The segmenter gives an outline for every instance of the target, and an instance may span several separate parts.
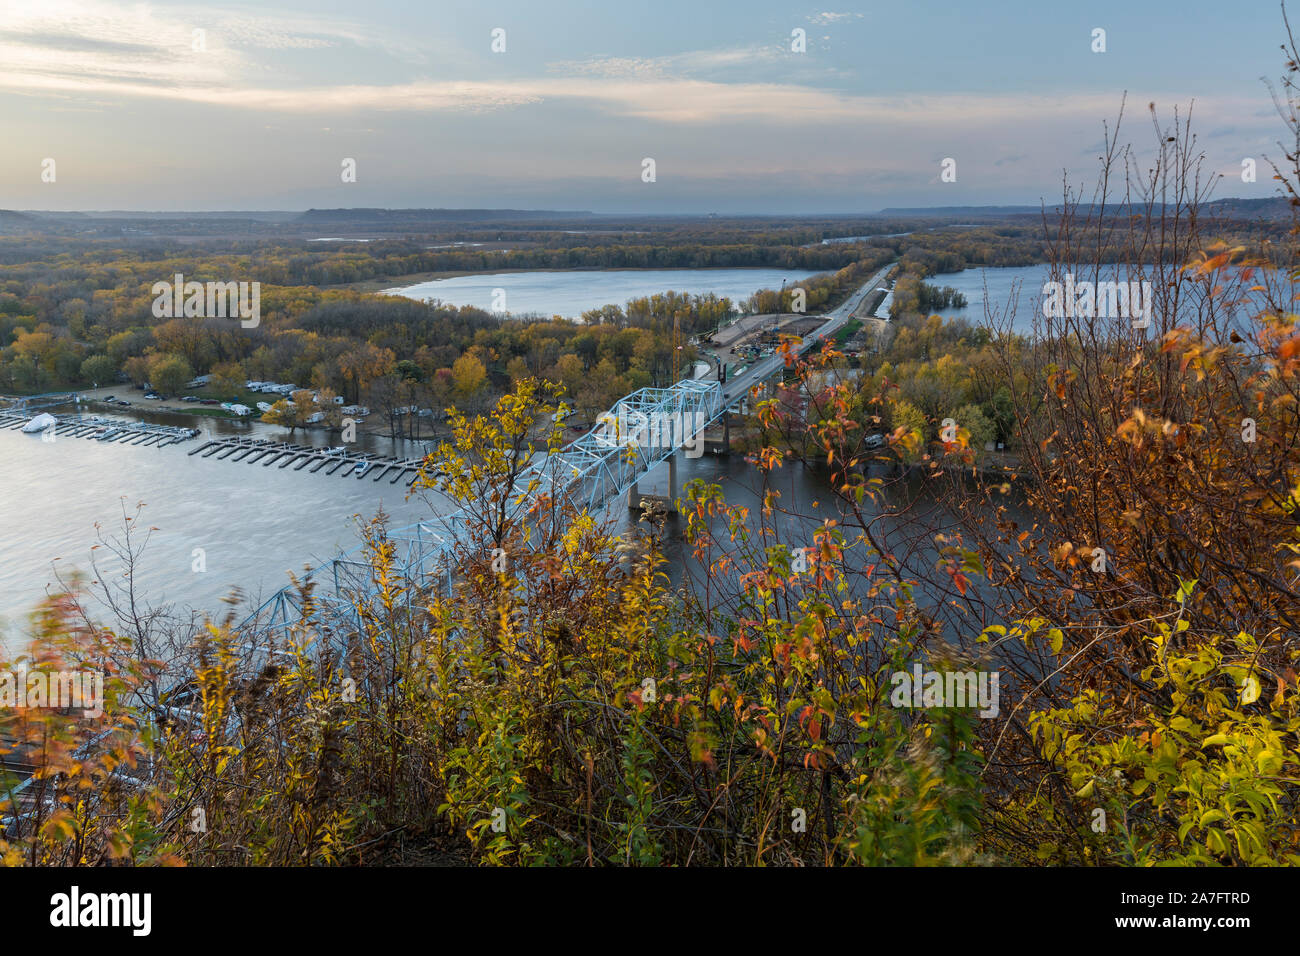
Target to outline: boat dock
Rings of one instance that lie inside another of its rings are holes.
[[[368,453],[360,453],[341,448],[321,448],[240,436],[211,439],[192,450],[187,455],[260,465],[264,467],[291,468],[296,471],[307,469],[309,473],[318,473],[378,481],[387,475],[391,485],[409,475],[408,485],[415,484],[423,458],[399,459]]]
[[[52,432],[56,437],[76,437],[120,444],[150,445],[161,447],[189,440],[200,435],[199,429],[161,425],[144,422],[86,416],[67,415],[55,416],[56,424],[46,429],[46,433]],[[19,429],[30,420],[30,415],[10,409],[0,411],[0,430]]]
[[[303,471],[378,481],[387,478],[392,485],[406,477],[408,486],[417,481],[423,457],[403,459],[351,450],[345,447],[323,448],[242,436],[227,436],[207,439],[187,454],[194,456]],[[39,433],[43,439],[77,437],[115,444],[162,447],[191,440],[202,433],[197,429],[91,416],[65,415],[53,417],[56,421]],[[32,420],[31,407],[0,409],[0,430],[19,430]]]

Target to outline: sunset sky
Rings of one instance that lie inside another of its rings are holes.
[[[1147,104],[1154,101],[1166,121],[1190,103],[1208,168],[1226,175],[1215,195],[1265,197],[1275,192],[1263,157],[1278,158],[1285,130],[1261,78],[1280,75],[1281,9],[1270,2],[934,2],[813,6],[765,0],[666,0],[654,3],[423,2],[314,0],[214,4],[88,0],[0,0],[0,208],[214,210],[366,206],[585,209],[599,212],[854,213],[885,207],[1037,202],[1059,196],[1062,170],[1090,187],[1104,130],[1129,91],[1124,131],[1146,158],[1153,140]],[[1242,158],[1259,160],[1258,182],[1241,182]],[[939,182],[944,157],[957,159],[957,182]],[[1106,29],[1106,53],[1091,52],[1093,28]],[[357,182],[341,182],[343,159],[356,159]],[[655,158],[657,182],[641,182],[644,157]],[[794,29],[806,31],[806,53],[791,52]],[[56,160],[57,181],[41,182],[45,158]],[[491,51],[493,28],[505,30],[505,53]]]

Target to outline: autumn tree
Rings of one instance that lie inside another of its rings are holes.
[[[390,371],[396,363],[396,356],[391,350],[377,347],[367,342],[350,348],[338,357],[338,364],[345,388],[344,394],[352,404],[360,400],[360,396],[369,386],[371,382]]]
[[[167,396],[179,394],[194,375],[193,369],[182,356],[171,354],[159,354],[152,356],[148,364],[149,383],[161,394]]]
[[[150,363],[148,358],[144,356],[133,356],[126,359],[122,369],[134,385],[142,385],[149,381],[150,371]]]
[[[92,356],[83,361],[81,367],[81,377],[95,385],[107,385],[115,382],[119,365],[109,356],[100,354]]]
[[[242,366],[236,363],[221,363],[212,367],[208,384],[211,393],[217,396],[232,399],[244,393],[246,380]]]
[[[467,400],[478,394],[486,383],[487,377],[487,370],[477,356],[471,353],[466,353],[453,364],[451,372],[457,396],[462,400]]]
[[[261,420],[266,423],[288,428],[291,434],[298,428],[307,426],[308,420],[319,411],[314,402],[312,392],[308,390],[295,390],[288,399],[280,399],[273,403],[270,410],[262,415]]]

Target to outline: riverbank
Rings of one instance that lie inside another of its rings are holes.
[[[78,390],[71,392],[81,398],[81,407],[99,412],[127,415],[140,412],[161,411],[194,419],[200,422],[215,419],[234,422],[261,422],[262,413],[255,408],[259,400],[271,404],[280,397],[242,390],[235,398],[221,396],[220,401],[242,404],[255,410],[252,415],[240,416],[218,406],[185,401],[177,396],[159,399],[145,399],[143,391],[131,385],[124,385]],[[386,438],[390,437],[388,423],[384,416],[372,414],[369,418],[358,420],[357,433]],[[450,430],[431,421],[423,422],[422,433],[411,440],[437,441],[450,435]],[[320,425],[303,425],[294,430],[299,433],[339,433],[341,429]],[[217,401],[218,397],[209,393],[206,388],[188,392],[204,400]],[[130,406],[107,402],[110,397],[130,401]],[[286,426],[284,432],[291,433]]]

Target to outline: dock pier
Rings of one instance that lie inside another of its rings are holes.
[[[90,416],[67,415],[55,416],[56,424],[45,430],[53,433],[56,438],[69,437],[83,438],[118,444],[149,445],[161,447],[186,441],[198,436],[200,432],[196,429]],[[14,409],[0,410],[0,430],[18,430],[30,420],[30,415]]]
[[[393,485],[409,474],[408,485],[414,485],[424,458],[399,459],[375,454],[322,448],[241,436],[210,439],[192,450],[188,454],[270,467],[274,465],[281,469],[289,468],[314,474],[322,471],[327,476],[335,474],[378,482],[386,476]]]
[[[386,477],[391,485],[407,477],[408,486],[416,484],[424,458],[398,458],[340,448],[330,449],[242,436],[208,438],[190,451],[187,455],[286,469],[314,474],[339,475],[378,482]],[[52,434],[55,438],[74,437],[124,445],[163,447],[193,439],[201,434],[197,428],[186,428],[95,416],[55,415],[56,422],[40,434],[43,439]],[[30,408],[17,406],[0,410],[0,431],[19,429],[32,419]]]

